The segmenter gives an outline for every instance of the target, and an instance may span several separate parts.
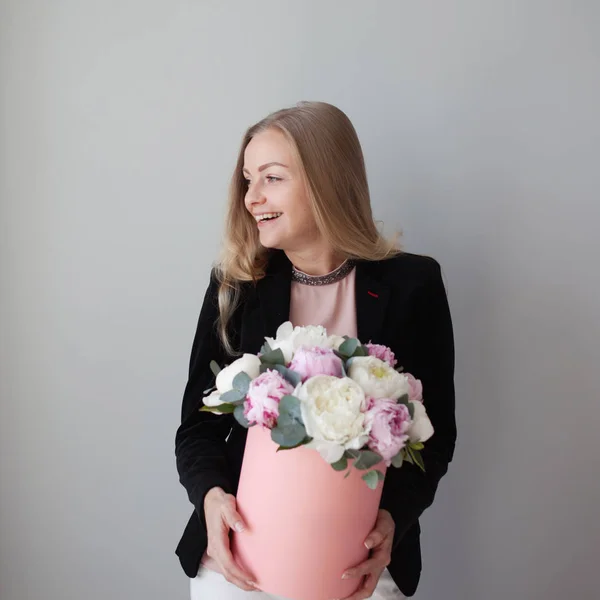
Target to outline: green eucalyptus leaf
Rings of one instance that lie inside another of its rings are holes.
[[[210,368],[215,377],[219,374],[222,369],[221,368],[216,361],[212,360],[210,363]]]
[[[271,351],[272,353],[272,349],[267,341],[265,341],[260,350],[260,353],[261,355],[270,353]]]
[[[376,473],[379,480],[380,481],[384,481],[385,477],[385,474],[382,472],[378,470],[375,470],[375,474]]]
[[[354,467],[359,470],[365,470],[369,469],[375,465],[382,461],[382,457],[378,454],[368,450],[360,451],[358,459],[354,462]]]
[[[282,375],[294,388],[301,383],[302,379],[300,375],[296,372],[291,370],[283,365],[275,365],[274,369]]]
[[[249,428],[250,425],[244,414],[244,407],[243,405],[239,405],[235,407],[234,413],[234,417],[238,422],[241,425],[245,428]]]
[[[408,405],[409,403],[409,398],[408,394],[405,394],[398,398],[397,403],[402,404]]]
[[[352,356],[355,357],[365,357],[369,355],[368,349],[364,346],[359,345],[354,352]]]
[[[351,449],[346,449],[343,456],[349,459],[358,459],[360,455],[360,451]]]
[[[273,441],[284,449],[290,449],[301,444],[306,437],[306,430],[303,424],[298,423],[294,423],[284,426],[278,425],[271,430],[271,437]]]
[[[279,417],[283,416],[288,417],[302,424],[301,401],[297,397],[290,395],[285,395],[281,400],[279,404]]]
[[[344,455],[341,459],[336,462],[332,463],[331,464],[332,468],[337,471],[341,471],[346,470],[348,466],[348,462]]]
[[[283,353],[281,349],[276,349],[264,354],[260,357],[261,363],[269,365],[273,368],[273,366],[278,364],[285,366],[285,359]]]
[[[309,443],[313,440],[313,438],[309,436],[307,436],[297,444],[293,446],[279,446],[276,450],[276,452],[288,450],[290,450]]]
[[[248,374],[242,371],[236,375],[233,380],[233,385],[234,389],[240,392],[245,395],[248,393],[249,386],[251,381],[251,379]]]
[[[377,487],[379,480],[377,472],[372,470],[363,475],[362,478],[367,484],[370,489],[375,490]]]
[[[339,352],[347,357],[352,357],[354,353],[359,345],[358,339],[354,338],[350,338],[341,344],[339,348]]]
[[[226,403],[233,404],[237,404],[242,403],[245,399],[245,394],[237,390],[232,390],[225,393],[220,396],[221,401]]]
[[[403,448],[392,460],[392,465],[397,468],[401,467],[403,463],[405,456],[404,457],[405,452]]]

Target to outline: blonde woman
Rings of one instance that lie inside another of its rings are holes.
[[[454,412],[454,354],[452,324],[439,265],[434,259],[405,253],[381,236],[373,219],[363,155],[354,127],[342,110],[325,103],[308,102],[276,112],[250,128],[244,136],[232,180],[222,258],[213,270],[200,315],[191,355],[189,377],[183,398],[182,421],[176,436],[176,453],[179,476],[195,509],[176,551],[185,572],[191,579],[192,600],[273,599],[257,589],[251,577],[234,562],[229,545],[229,530],[243,530],[244,523],[237,511],[235,497],[247,431],[230,416],[200,412],[204,390],[213,385],[209,362],[229,363],[242,352],[258,353],[265,336],[274,336],[278,325],[290,319],[294,325],[322,324],[330,332],[390,346],[403,368],[422,380],[426,394],[427,410],[436,432],[424,449],[425,474],[410,464],[387,472],[377,524],[365,542],[371,550],[369,559],[343,575],[362,579],[359,589],[349,600],[371,598],[394,600],[414,594],[421,573],[419,516],[432,503],[439,480],[446,472],[454,450],[456,431]]]

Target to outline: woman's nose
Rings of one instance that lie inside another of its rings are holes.
[[[262,192],[262,191],[259,187],[254,188],[251,186],[248,190],[246,196],[246,202],[249,207],[260,205],[264,204],[266,202],[266,198]]]

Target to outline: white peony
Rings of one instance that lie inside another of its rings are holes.
[[[352,359],[348,372],[348,376],[359,384],[367,396],[376,399],[392,399],[396,400],[405,394],[409,394],[410,388],[409,381],[407,376],[398,372],[385,362],[373,356],[357,357]]]
[[[294,327],[289,320],[278,327],[275,338],[265,338],[272,350],[281,349],[283,353],[286,364],[291,361],[296,350],[303,346],[309,348],[318,347],[323,348],[338,349],[345,340],[342,336],[328,335],[326,329],[322,326],[316,326]]]
[[[434,430],[430,420],[426,413],[425,405],[419,401],[412,401],[411,403],[414,408],[414,417],[411,425],[407,432],[411,443],[424,442],[428,440],[433,435]]]
[[[216,386],[218,391],[223,394],[233,389],[233,379],[241,372],[245,372],[251,379],[255,379],[260,373],[261,360],[258,356],[251,354],[245,354],[220,371],[216,378]]]
[[[314,439],[308,446],[316,449],[328,463],[332,463],[341,459],[346,449],[358,450],[364,446],[368,439],[368,432],[365,428],[365,417],[363,412],[366,404],[365,395],[359,385],[347,377],[342,378],[326,375],[319,375],[311,378],[297,388],[295,394],[301,401],[302,416],[308,435]]]

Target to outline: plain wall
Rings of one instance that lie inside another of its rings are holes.
[[[454,1],[239,2],[152,0],[5,0],[0,3],[0,600],[171,600],[187,598],[188,584],[173,552],[192,508],[177,480],[173,449],[191,342],[210,266],[218,248],[227,186],[243,130],[268,112],[307,98],[337,103],[354,121],[364,147],[376,216],[392,231],[401,227],[407,250],[434,255],[443,265],[456,332],[458,444],[455,459],[423,521],[424,568],[419,600],[548,600],[597,598],[600,484],[600,350],[599,190],[600,186],[600,4],[592,1]]]

